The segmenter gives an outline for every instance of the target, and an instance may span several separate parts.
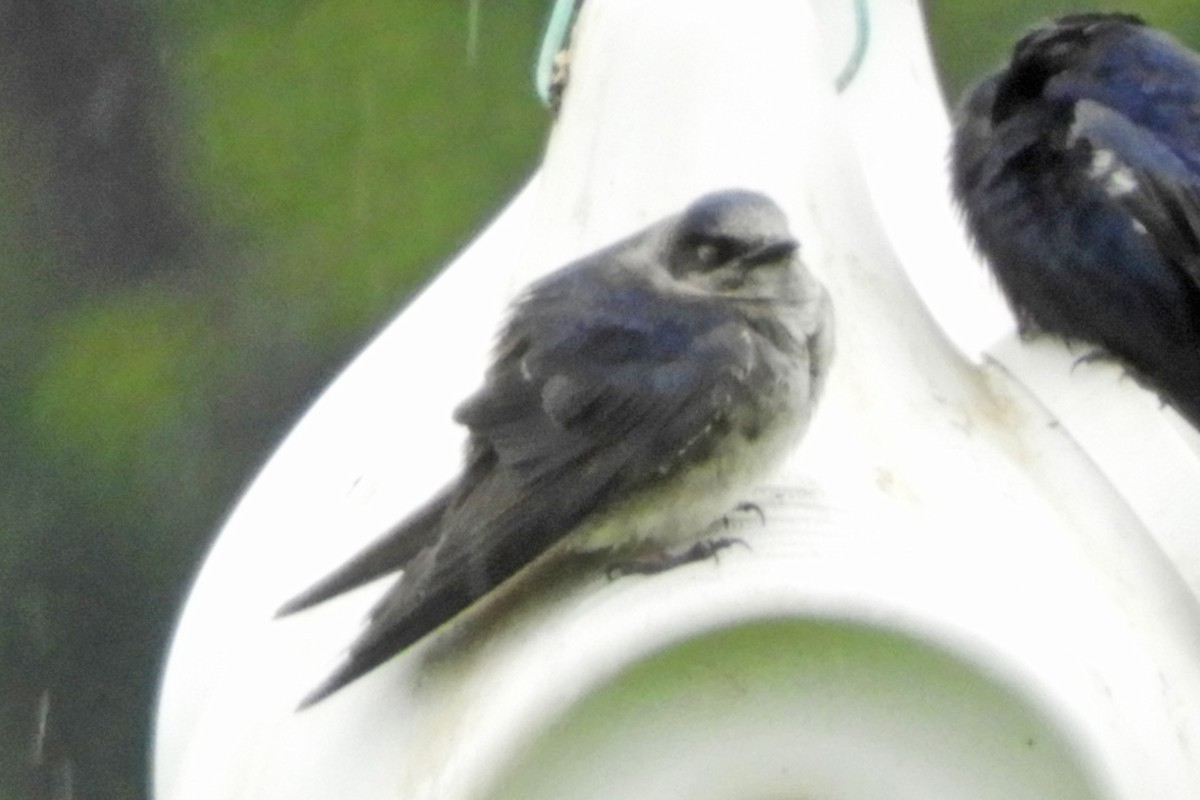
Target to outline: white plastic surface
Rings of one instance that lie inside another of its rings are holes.
[[[1024,386],[977,353],[1004,330],[1001,313],[948,210],[928,140],[947,135],[914,1],[871,2],[873,39],[861,73],[840,97],[830,81],[845,46],[847,4],[785,0],[587,0],[579,18],[567,94],[541,169],[500,218],[339,377],[274,455],[231,516],[196,583],[178,630],[162,688],[154,790],[161,799],[727,797],[1193,800],[1200,795],[1200,618],[1193,593],[1157,543],[1186,521],[1123,500],[1124,486]],[[352,553],[454,473],[462,439],[448,411],[477,384],[505,300],[532,277],[680,208],[706,190],[734,186],[765,190],[785,206],[809,264],[829,287],[837,310],[839,347],[833,374],[809,435],[774,482],[753,495],[767,516],[735,521],[749,547],[655,577],[605,581],[602,562],[549,563],[337,695],[298,715],[292,707],[336,660],[382,583],[283,621],[271,620],[277,605]],[[968,289],[938,292],[939,271]],[[1096,397],[1141,390],[1117,382]],[[1157,436],[1146,447],[1173,448],[1178,440]]]

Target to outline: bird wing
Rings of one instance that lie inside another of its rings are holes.
[[[1200,175],[1178,155],[1170,140],[1157,135],[1125,114],[1090,100],[1077,102],[1070,139],[1071,145],[1085,144],[1090,156],[1090,176],[1117,206],[1121,207],[1136,220],[1160,257],[1175,270],[1174,279],[1183,279],[1194,293],[1200,282]],[[1142,279],[1153,279],[1155,271],[1147,270]],[[1179,292],[1179,284],[1163,289]]]
[[[634,289],[617,295],[606,307],[581,309],[596,294],[583,287],[556,298],[553,285],[518,308],[501,339],[484,387],[460,406],[454,416],[471,430],[466,470],[443,515],[439,539],[406,564],[404,577],[390,588],[374,609],[367,629],[353,644],[345,664],[305,700],[306,705],[321,699],[424,636],[522,568],[598,510],[617,499],[662,480],[705,457],[733,424],[736,406],[754,401],[747,388],[747,376],[760,365],[758,345],[725,309],[701,306],[685,308],[679,302]]]
[[[1200,290],[1200,195],[1194,186],[1166,178],[1145,170],[1135,169],[1132,173],[1136,187],[1118,199],[1144,227],[1165,260],[1175,266],[1189,281],[1194,288]]]
[[[764,367],[758,343],[729,308],[654,295],[640,288],[623,292],[604,307],[582,315],[570,313],[573,303],[537,302],[537,311],[517,315],[506,333],[508,357],[498,361],[483,389],[457,409],[456,418],[470,428],[474,444],[496,463],[487,478],[502,476],[517,487],[512,496],[472,491],[449,509],[445,549],[461,542],[474,551],[481,538],[531,540],[538,553],[597,509],[637,488],[668,479],[682,469],[707,457],[733,421],[736,408],[755,402],[746,385],[754,369]]]
[[[1177,154],[1178,143],[1167,137],[1161,137],[1111,109],[1100,115],[1080,102],[1085,111],[1076,115],[1076,139],[1087,141],[1092,155],[1090,175],[1125,221],[1108,220],[1126,233],[1114,235],[1111,227],[1095,245],[1104,255],[1117,314],[1107,314],[1104,343],[1123,360],[1136,380],[1151,388],[1195,424],[1200,418],[1200,375],[1195,344],[1200,333],[1200,172]],[[1107,213],[1091,207],[1085,215],[1093,226]]]

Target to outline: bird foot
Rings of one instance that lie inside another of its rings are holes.
[[[686,564],[711,558],[715,561],[719,561],[719,552],[736,544],[741,545],[749,549],[749,545],[742,539],[734,537],[719,537],[699,541],[684,550],[673,552],[662,549],[643,554],[635,558],[615,563],[607,567],[606,574],[609,580],[630,575],[654,575]]]

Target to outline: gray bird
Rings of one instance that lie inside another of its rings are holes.
[[[799,260],[784,214],[767,196],[746,191],[726,191],[703,196],[686,210],[535,282],[517,300],[497,344],[483,387],[456,409],[453,418],[470,430],[463,470],[448,486],[356,557],[281,608],[279,615],[294,613],[390,572],[404,573],[370,611],[368,624],[339,668],[301,703],[302,708],[326,697],[421,639],[555,546],[658,555],[620,562],[618,572],[653,572],[709,556],[731,540],[702,538],[744,490],[779,461],[805,430],[828,372],[833,346],[832,308],[827,293]],[[690,542],[691,546],[673,554],[665,548]]]

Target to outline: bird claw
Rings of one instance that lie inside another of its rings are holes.
[[[1112,363],[1121,363],[1119,359],[1111,353],[1101,348],[1097,348],[1091,350],[1075,359],[1071,368],[1073,370],[1081,365],[1085,365],[1097,363],[1103,364]]]
[[[748,501],[738,502],[732,511],[742,513],[754,512],[759,518],[762,525],[766,525],[766,516],[761,506],[756,503]]]
[[[753,502],[745,501],[737,504],[729,512],[713,522],[707,531],[714,532],[719,530],[728,531],[734,527],[736,520],[731,519],[732,515],[736,514],[754,512],[759,518],[761,524],[766,525],[766,520],[765,513],[759,505]]]
[[[681,566],[710,558],[719,562],[719,552],[736,544],[750,549],[749,545],[742,539],[735,537],[720,537],[699,541],[684,550],[676,552],[660,550],[632,559],[611,564],[606,570],[606,577],[610,580],[631,575],[654,575]]]

